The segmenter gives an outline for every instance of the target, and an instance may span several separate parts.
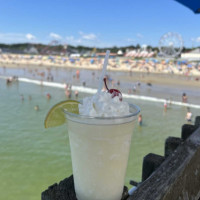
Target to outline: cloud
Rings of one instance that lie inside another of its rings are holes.
[[[88,40],[96,40],[97,38],[95,34],[89,34],[87,35],[83,35],[82,38]]]
[[[135,42],[135,40],[130,38],[126,38],[128,39],[125,39],[125,41],[130,43]]]
[[[52,39],[59,40],[63,38],[58,34],[52,32],[52,33],[49,34],[49,38],[50,36]]]
[[[92,46],[96,46],[96,45],[99,41],[97,37],[94,33],[91,33],[87,34],[81,31],[80,30],[78,37],[71,36],[67,36],[65,37],[67,44],[76,45]]]
[[[26,38],[27,34],[17,33],[0,33],[0,42],[3,43],[20,43],[27,42],[27,38],[28,40],[27,36]]]
[[[76,39],[74,36],[67,36],[66,39],[67,43],[73,45],[81,44],[82,42],[81,38]]]
[[[108,41],[103,40],[105,41],[100,40],[94,33],[95,36],[90,37],[84,37],[90,35],[91,36],[90,34],[86,34],[82,32],[78,32],[79,35],[77,36],[72,35],[70,36],[66,36],[64,39],[64,43],[68,44],[66,45],[71,45],[75,46],[79,45],[83,46],[94,47],[107,48],[118,45],[119,46],[123,46],[124,44],[125,39],[122,40],[120,44],[120,41],[116,41],[119,43],[117,44],[116,44],[110,41],[110,39],[106,40]],[[94,40],[90,40],[92,39],[91,38],[95,38]],[[131,41],[133,40],[129,40],[129,42]],[[87,39],[89,38],[90,38],[91,39]]]
[[[138,33],[135,35],[139,38],[143,38],[144,36],[142,34]]]
[[[200,37],[197,37],[196,40],[196,42],[200,42]]]
[[[189,39],[191,40],[191,41],[196,43],[200,43],[200,36],[198,37]]]
[[[97,40],[97,36],[96,35],[92,33],[88,34],[86,34],[81,31],[78,33],[80,34],[82,39],[87,40],[93,40],[91,41]]]
[[[29,40],[34,40],[36,37],[33,35],[29,33],[27,35],[26,33],[26,38]]]
[[[66,39],[68,41],[74,41],[74,36],[67,36]]]

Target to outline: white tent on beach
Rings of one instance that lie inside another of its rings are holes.
[[[129,51],[128,54],[127,52],[125,56],[128,57],[135,57],[136,53],[137,53],[136,50],[132,50],[134,51]]]

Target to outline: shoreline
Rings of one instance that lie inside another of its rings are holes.
[[[158,74],[152,73],[148,74],[139,72],[134,72],[137,74],[134,74],[134,75],[129,77],[125,76],[120,76],[121,80],[131,81],[134,82],[139,81],[145,83],[149,83],[158,85],[180,87],[180,88],[185,87],[191,89],[190,87],[192,87],[195,89],[200,89],[200,81],[196,81],[194,76],[187,77],[182,75],[172,74],[161,74],[163,73]],[[135,75],[137,75],[138,73],[138,76]]]
[[[186,76],[187,75],[181,74],[176,74],[160,72],[150,72],[142,71],[135,69],[130,69],[122,67],[120,68],[114,68],[108,67],[107,71],[110,72],[122,72],[128,73],[128,74],[124,76],[124,75],[119,76],[120,80],[127,81],[135,82],[140,81],[146,83],[147,83],[172,86],[182,86],[200,88],[200,73],[199,75],[195,75],[191,74]],[[58,68],[65,69],[89,70],[96,71],[100,71],[103,69],[99,66],[95,65],[86,65],[82,66],[76,65],[63,65],[57,64],[41,65],[37,63],[28,63],[6,62],[4,63],[0,62],[0,67],[4,68],[19,69],[33,69],[31,68],[45,70],[49,68],[50,66],[50,69],[60,69]]]
[[[31,84],[35,84],[40,86],[53,87],[58,88],[65,89],[65,84],[63,83],[54,82],[40,81],[35,79],[23,78],[19,77],[18,80],[18,81],[27,83]],[[135,99],[145,101],[155,102],[162,103],[166,102],[166,99],[159,98],[155,97],[145,96],[141,95],[133,94],[122,93],[124,98],[133,99]],[[200,109],[200,104],[188,103],[184,103],[179,101],[175,101],[167,100],[167,103],[171,105],[175,105],[184,107],[188,107],[193,108]],[[76,91],[91,94],[95,94],[97,91],[97,89],[80,86],[72,86],[71,89],[72,91]],[[4,76],[0,76],[0,79],[6,79],[9,77]]]
[[[107,74],[111,79],[110,83],[110,87],[116,88],[120,88],[123,93],[152,97],[163,99],[170,99],[176,101],[181,101],[182,94],[185,93],[189,96],[189,103],[199,104],[200,100],[200,96],[199,92],[200,86],[200,76],[194,76],[191,74],[187,76],[180,74],[170,73],[152,72],[140,71],[135,69],[131,70],[127,68],[117,68],[117,69],[109,67],[107,73]],[[75,86],[82,86],[83,82],[85,82],[87,87],[91,88],[95,88],[96,85],[98,85],[98,78],[100,77],[101,71],[102,66],[98,65],[77,65],[73,64],[67,65],[68,64],[63,65],[57,64],[41,65],[38,63],[33,63],[16,62],[12,62],[4,63],[0,62],[0,75],[12,76],[15,75],[21,78],[23,77],[26,78],[35,79],[43,81],[49,81],[48,77],[50,73],[54,78],[53,82],[68,83]],[[80,75],[80,79],[76,79],[76,72],[79,71]],[[139,81],[141,85],[140,87],[136,86]],[[120,85],[117,85],[118,81],[120,81]],[[91,74],[95,74],[94,76]]]

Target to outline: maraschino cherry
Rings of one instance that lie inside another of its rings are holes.
[[[122,101],[122,95],[120,91],[116,89],[108,89],[106,81],[106,78],[102,79],[104,80],[105,86],[109,94],[110,93],[112,96],[113,99],[115,96],[119,96],[119,100]]]

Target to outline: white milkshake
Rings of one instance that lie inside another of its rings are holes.
[[[140,109],[137,106],[129,104],[123,101],[117,96],[113,98],[111,94],[106,92],[101,92],[92,97],[83,99],[82,103],[79,107],[79,115],[66,112],[67,120],[67,126],[69,135],[73,170],[76,195],[78,200],[121,200],[122,195],[130,147],[133,130],[134,122]]]

